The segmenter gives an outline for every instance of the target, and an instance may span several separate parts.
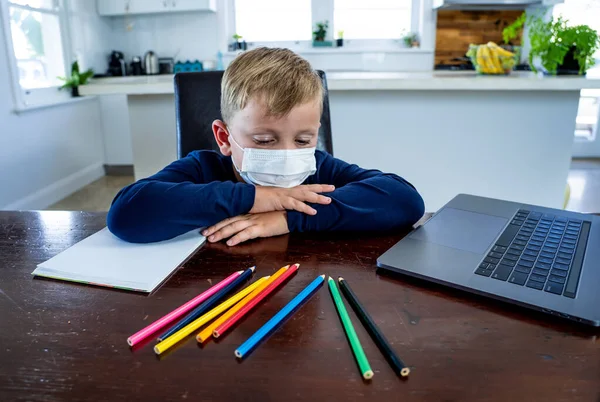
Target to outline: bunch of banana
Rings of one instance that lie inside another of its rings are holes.
[[[515,54],[502,48],[493,42],[489,42],[484,45],[470,45],[467,55],[476,61],[477,71],[484,74],[505,74],[511,71],[516,63]]]

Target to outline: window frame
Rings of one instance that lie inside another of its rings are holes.
[[[394,39],[344,39],[344,45],[343,49],[333,48],[314,48],[311,40],[287,41],[256,41],[248,42],[249,48],[262,47],[260,46],[273,47],[285,47],[300,53],[327,53],[331,52],[340,53],[340,49],[343,53],[366,52],[378,51],[381,52],[394,52],[412,50],[416,50],[404,47],[402,43],[402,38]],[[335,29],[333,25],[334,17],[334,4],[335,0],[311,0],[312,27],[315,27],[316,22],[327,20],[330,22],[330,29],[328,30],[326,40],[334,41],[336,39],[334,35]],[[423,6],[423,0],[411,0],[411,21],[410,32],[416,32],[421,38],[423,35],[422,31],[421,10]],[[229,27],[226,37],[228,45],[236,32],[235,7],[235,0],[227,0],[227,10],[230,10],[227,17],[227,27]]]
[[[12,90],[14,107],[17,112],[41,107],[45,107],[71,101],[71,94],[67,91],[59,91],[59,85],[47,87],[28,89],[21,87],[17,60],[14,51],[14,47],[10,23],[10,18],[9,7],[13,7],[27,10],[55,15],[59,17],[59,23],[61,40],[65,70],[64,75],[68,75],[70,70],[72,54],[69,19],[68,0],[53,0],[55,4],[56,9],[52,10],[44,8],[38,8],[11,3],[10,0],[0,0],[0,16],[4,31],[5,42]]]

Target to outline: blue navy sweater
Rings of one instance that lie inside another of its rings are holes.
[[[238,182],[234,173],[231,157],[226,157],[213,151],[195,151],[186,157],[174,162],[156,174],[126,187],[117,194],[110,209],[107,220],[108,227],[113,234],[126,241],[141,243],[166,240],[194,229],[213,225],[227,218],[248,213],[253,206],[255,197],[255,186]],[[297,211],[287,211],[288,229],[292,232],[354,230],[366,231],[383,230],[407,227],[415,223],[424,214],[424,204],[420,195],[411,184],[394,174],[386,174],[376,170],[366,170],[335,158],[324,152],[316,151],[317,172],[306,180],[304,184],[330,184],[336,187],[335,191],[325,194],[333,200],[329,205],[309,204],[318,211],[313,217]]]

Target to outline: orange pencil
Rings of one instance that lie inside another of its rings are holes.
[[[274,274],[260,285],[251,293],[246,296],[229,310],[225,312],[222,316],[206,327],[198,334],[196,338],[198,342],[202,343],[212,336],[214,330],[256,296],[271,283],[278,278],[288,270],[289,266],[288,265],[281,268]]]
[[[298,270],[300,264],[294,264],[283,274],[275,280],[270,282],[271,283],[255,297],[251,300],[213,331],[213,335],[216,339],[225,332],[253,308],[272,292]]]

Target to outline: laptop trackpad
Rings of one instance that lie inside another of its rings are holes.
[[[409,236],[410,238],[429,242],[444,246],[475,253],[482,254],[488,249],[490,245],[498,236],[508,221],[504,218],[472,212],[450,208],[445,208],[424,225]]]

